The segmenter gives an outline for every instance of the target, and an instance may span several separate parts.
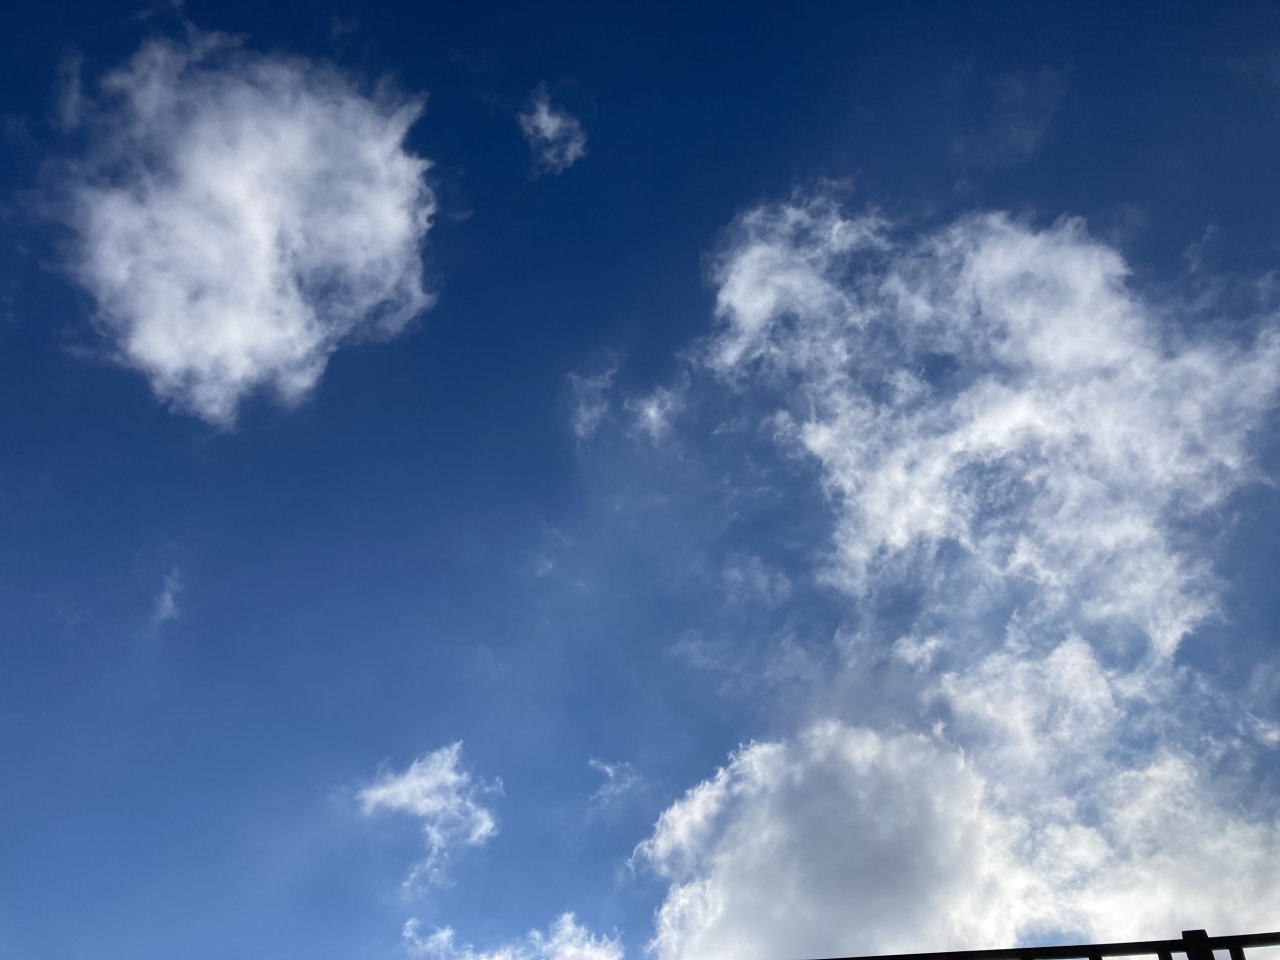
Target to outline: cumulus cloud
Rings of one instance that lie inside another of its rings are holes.
[[[726,766],[666,810],[636,855],[674,883],[658,915],[653,947],[661,958],[757,958],[910,951],[1008,942],[1016,933],[1020,914],[991,908],[1019,906],[1029,881],[1015,863],[1016,831],[985,805],[982,782],[959,757],[917,734],[885,738],[871,731],[830,723],[816,726],[791,743],[755,743],[737,752]]]
[[[664,812],[635,857],[670,882],[651,945],[660,959],[868,953],[1006,945],[1066,932],[1111,940],[1164,935],[1184,927],[1267,928],[1280,901],[1280,808],[1259,764],[1272,747],[1267,718],[1221,690],[1209,664],[1186,657],[1185,638],[1210,631],[1219,603],[1208,530],[1228,517],[1235,493],[1259,478],[1250,458],[1253,438],[1271,417],[1280,387],[1280,339],[1271,320],[1229,334],[1150,305],[1133,288],[1123,257],[1069,218],[1041,230],[999,214],[970,216],[925,236],[906,237],[877,214],[849,215],[822,193],[748,211],[735,222],[710,272],[716,287],[716,329],[701,348],[701,363],[744,404],[763,404],[762,419],[785,453],[816,465],[834,516],[827,547],[815,561],[847,599],[858,628],[840,632],[827,657],[811,643],[803,697],[816,716],[793,736],[749,745]]]
[[[561,108],[552,105],[546,86],[539,86],[532,95],[526,108],[517,115],[518,122],[532,152],[539,170],[556,174],[562,173],[586,155],[587,136],[579,120]]]
[[[405,149],[406,133],[422,111],[422,100],[399,97],[384,87],[369,95],[334,68],[297,58],[251,53],[226,35],[195,33],[186,45],[159,40],[145,44],[128,64],[103,78],[98,100],[78,103],[77,117],[87,122],[91,140],[86,156],[66,168],[70,220],[80,241],[73,273],[97,303],[95,321],[120,363],[144,373],[158,398],[216,424],[231,425],[246,397],[264,390],[287,404],[297,404],[316,386],[331,354],[350,341],[393,338],[433,301],[423,284],[422,250],[436,203],[423,178],[429,163]]]
[[[729,763],[666,810],[635,856],[672,882],[657,917],[651,948],[659,958],[757,958],[862,954],[998,946],[1073,930],[1104,939],[1156,936],[1201,924],[1222,929],[1264,929],[1276,919],[1271,905],[1280,886],[1280,824],[1250,820],[1232,812],[1187,758],[1164,753],[1141,767],[1116,773],[1099,786],[1088,822],[1063,804],[1028,812],[1001,805],[967,753],[932,735],[885,734],[829,720],[807,729],[793,740],[752,744],[733,754]]]
[[[454,930],[450,927],[438,928],[424,937],[420,932],[420,924],[415,920],[407,921],[403,931],[403,941],[410,956],[430,960],[622,960],[624,953],[617,940],[594,934],[579,922],[573,913],[565,913],[556,919],[546,931],[533,930],[520,940],[486,951],[478,951],[470,945],[461,946],[456,943]]]
[[[404,882],[408,888],[422,883],[439,884],[446,882],[445,868],[452,850],[458,847],[482,846],[498,833],[495,815],[479,801],[484,793],[500,790],[501,784],[489,785],[475,781],[461,766],[462,742],[457,742],[418,757],[404,772],[384,771],[373,783],[360,790],[359,797],[365,816],[385,812],[405,814],[420,819],[427,849],[425,858],[415,866]]]

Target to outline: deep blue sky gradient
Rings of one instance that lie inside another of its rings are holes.
[[[1043,224],[1070,213],[1122,249],[1141,283],[1159,294],[1185,271],[1184,251],[1215,225],[1205,256],[1218,280],[1262,275],[1280,251],[1280,7],[1274,4],[513,5],[188,3],[183,14],[200,28],[242,34],[251,48],[313,57],[430,97],[409,146],[429,158],[442,209],[429,237],[428,267],[441,299],[404,338],[339,351],[313,397],[294,411],[255,401],[230,434],[158,405],[142,377],[89,356],[91,301],[65,278],[66,234],[41,212],[77,139],[51,125],[59,58],[80,51],[87,83],[126,59],[145,37],[182,30],[170,11],[137,20],[133,3],[12,3],[0,14],[3,219],[0,332],[0,957],[28,960],[381,956],[394,947],[404,912],[395,886],[416,843],[412,821],[352,819],[353,793],[385,759],[399,768],[421,752],[460,738],[479,778],[502,777],[501,836],[451,866],[454,884],[415,909],[429,923],[450,923],[477,945],[509,938],[569,908],[640,953],[661,885],[625,862],[660,810],[741,742],[783,726],[771,707],[718,692],[714,676],[673,670],[669,646],[687,630],[722,639],[785,622],[798,633],[830,634],[843,601],[805,576],[796,543],[821,538],[826,509],[817,486],[797,484],[794,497],[742,501],[723,477],[748,461],[776,469],[766,444],[736,436],[658,449],[618,435],[579,445],[569,427],[573,399],[566,376],[619,364],[620,389],[641,392],[679,375],[679,353],[711,328],[706,258],[737,211],[823,178],[848,179],[853,197],[908,223],[943,223],[971,209],[1008,208]],[[1023,160],[959,153],[994,122],[998,77],[1049,70],[1063,89],[1040,148]],[[1258,494],[1257,523],[1228,536],[1234,610],[1248,643],[1269,643],[1275,609],[1264,573],[1280,556],[1274,498]],[[589,156],[562,176],[535,178],[513,112],[544,81],[589,131]],[[711,558],[764,545],[800,587],[785,611],[724,610]],[[599,783],[586,758],[627,759],[646,775],[646,787],[619,807],[591,812],[582,801]],[[162,576],[181,568],[180,618],[155,628],[149,618]]]

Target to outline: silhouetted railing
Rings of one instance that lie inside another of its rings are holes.
[[[1173,960],[1173,954],[1185,954],[1187,960],[1215,960],[1213,951],[1227,951],[1232,960],[1246,960],[1245,948],[1256,947],[1280,946],[1280,932],[1211,937],[1203,930],[1183,931],[1181,939],[1074,945],[886,955],[839,958],[833,960],[1100,960],[1107,957],[1154,957],[1160,960]]]

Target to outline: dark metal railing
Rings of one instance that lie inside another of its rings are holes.
[[[1180,939],[1094,944],[920,953],[837,958],[832,960],[1100,960],[1107,957],[1127,957],[1142,956],[1155,957],[1159,960],[1173,960],[1174,953],[1185,954],[1187,960],[1215,960],[1214,951],[1220,950],[1229,952],[1231,960],[1246,960],[1245,949],[1251,947],[1280,946],[1280,932],[1209,937],[1204,930],[1184,931]]]

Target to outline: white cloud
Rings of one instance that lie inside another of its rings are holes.
[[[590,802],[603,806],[631,792],[641,784],[641,779],[629,762],[608,763],[592,757],[587,764],[604,777],[604,781],[598,789],[591,794]]]
[[[177,600],[179,594],[183,588],[183,581],[180,569],[175,567],[164,575],[160,593],[155,598],[152,617],[153,625],[158,626],[168,621],[176,619],[180,613]]]
[[[842,259],[854,252],[881,249],[888,245],[883,236],[886,224],[872,215],[851,220],[842,217],[835,201],[820,197],[787,204],[756,208],[741,216],[733,229],[730,247],[715,268],[714,277],[717,287],[716,313],[722,324],[711,345],[710,362],[721,375],[731,374],[737,366],[764,358],[775,346],[771,335],[781,319],[789,315],[806,316],[816,315],[856,322],[855,303],[839,285],[839,274],[831,275]]]
[[[658,916],[653,948],[659,958],[758,958],[911,951],[1007,943],[1018,929],[1020,904],[1030,881],[1015,861],[1016,829],[986,807],[982,782],[959,756],[918,735],[883,737],[871,731],[830,723],[813,727],[793,743],[753,743],[734,754],[728,765],[666,810],[636,854],[673,882]]]
[[[635,428],[646,435],[653,441],[658,441],[667,435],[671,428],[672,419],[680,412],[684,404],[683,397],[676,391],[663,387],[659,387],[646,396],[626,399],[624,407],[633,415]]]
[[[1069,930],[1101,939],[1156,937],[1201,924],[1222,929],[1269,929],[1280,887],[1280,823],[1239,816],[1186,756],[1164,753],[1132,771],[1113,770],[1087,797],[1014,810],[1001,802],[966,752],[935,736],[884,733],[823,721],[788,742],[753,743],[734,754],[727,765],[666,809],[635,857],[671,881],[650,946],[659,960],[849,955],[1003,946]],[[1073,806],[1091,807],[1087,817]]]
[[[421,882],[440,884],[446,881],[445,868],[452,850],[461,846],[482,846],[498,833],[498,826],[493,813],[479,801],[483,793],[500,790],[501,784],[488,785],[477,782],[460,766],[462,743],[456,742],[417,758],[404,772],[384,771],[377,780],[360,791],[359,797],[365,816],[381,812],[403,813],[420,819],[427,848],[426,857],[415,866],[404,883],[409,888]]]
[[[574,407],[571,423],[575,435],[580,441],[590,438],[602,424],[609,412],[609,400],[606,395],[617,372],[617,365],[613,364],[591,375],[571,373],[567,376],[574,399]]]
[[[455,941],[455,931],[450,927],[438,928],[426,937],[419,933],[419,923],[415,920],[407,921],[403,931],[403,940],[409,956],[431,960],[622,960],[624,953],[617,940],[594,934],[576,920],[574,913],[564,913],[545,931],[533,930],[520,940],[486,951],[477,951],[471,945],[459,946]]]
[[[1212,222],[1205,229],[1199,239],[1189,245],[1183,252],[1182,256],[1190,273],[1200,273],[1204,268],[1207,255],[1214,246],[1220,242],[1218,228]]]
[[[817,560],[852,605],[855,642],[802,647],[807,660],[800,712],[819,717],[794,736],[748,746],[664,812],[636,856],[670,882],[651,945],[659,959],[850,954],[1000,946],[1066,931],[1107,940],[1167,935],[1184,927],[1269,928],[1280,900],[1280,806],[1253,772],[1270,739],[1265,695],[1239,702],[1181,650],[1191,630],[1208,639],[1219,601],[1206,528],[1227,518],[1234,492],[1257,479],[1250,442],[1271,416],[1280,383],[1280,338],[1266,322],[1255,337],[1227,336],[1149,305],[1131,288],[1123,258],[1070,219],[1038,231],[1002,215],[971,216],[921,239],[903,239],[879,216],[848,217],[824,195],[765,206],[739,217],[715,266],[717,328],[700,353],[706,366],[743,404],[764,403],[762,418],[785,451],[816,464],[835,515],[828,548]]]
[[[681,661],[693,669],[724,673],[731,673],[737,665],[732,655],[733,651],[723,641],[709,640],[696,630],[685,630],[665,649],[668,655]]]
[[[546,86],[539,86],[531,96],[528,105],[516,118],[528,142],[539,169],[556,174],[561,173],[586,155],[587,136],[579,120],[564,110],[552,105]]]
[[[1030,587],[1036,610],[1139,636],[1157,655],[1166,656],[1214,607],[1204,564],[1177,547],[1177,528],[1220,506],[1249,477],[1247,441],[1273,404],[1280,377],[1280,339],[1268,329],[1252,348],[1183,340],[1125,287],[1126,268],[1117,253],[1088,237],[1079,221],[1064,221],[1045,231],[1033,231],[999,215],[973,217],[907,248],[889,248],[884,223],[875,217],[847,219],[827,200],[758,209],[741,218],[717,267],[719,330],[708,346],[708,363],[725,377],[762,376],[790,386],[793,402],[778,415],[780,433],[819,462],[839,516],[833,576],[855,596],[903,575],[903,564],[928,560],[945,544],[961,550],[987,593],[999,585],[1009,597]]]
[[[218,425],[231,425],[244,399],[265,389],[287,404],[298,403],[316,386],[333,351],[355,340],[392,338],[432,302],[423,285],[421,254],[436,202],[422,179],[429,163],[405,150],[404,139],[423,105],[381,90],[366,96],[338,70],[301,59],[250,53],[224,34],[196,34],[187,45],[153,40],[102,82],[103,98],[79,108],[92,133],[88,155],[68,168],[71,220],[81,242],[74,273],[97,302],[96,322],[120,362],[145,374],[158,398]]]

